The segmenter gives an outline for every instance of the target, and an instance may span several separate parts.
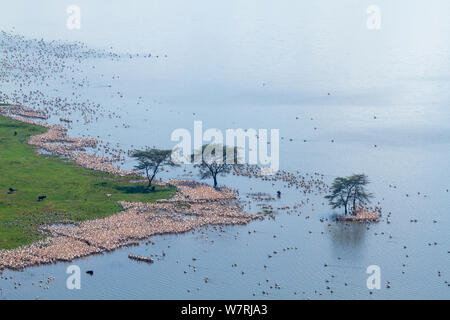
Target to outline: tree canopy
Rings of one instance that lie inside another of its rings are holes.
[[[217,188],[218,184],[217,178],[219,175],[224,176],[231,172],[232,168],[240,164],[237,147],[228,147],[221,144],[210,144],[208,145],[203,145],[201,150],[196,150],[192,157],[195,167],[199,168],[200,178],[205,179],[212,177],[214,184],[214,188]]]
[[[135,167],[136,170],[143,171],[148,181],[147,189],[151,187],[153,180],[157,174],[165,165],[172,166],[177,166],[171,159],[172,150],[162,150],[153,148],[153,149],[140,150],[136,150],[132,151],[130,156],[136,159],[138,163]]]
[[[362,206],[370,203],[370,199],[373,197],[373,193],[368,193],[365,188],[370,182],[368,178],[365,174],[355,174],[348,177],[339,177],[335,179],[331,187],[331,194],[324,197],[329,200],[329,204],[331,205],[333,209],[344,207],[345,213],[347,216],[349,209],[349,204],[351,204],[352,213],[356,215],[357,207]]]

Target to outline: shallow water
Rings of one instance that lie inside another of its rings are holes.
[[[204,128],[280,128],[280,167],[285,170],[324,174],[327,182],[338,176],[361,172],[367,173],[372,182],[370,188],[383,208],[384,216],[391,212],[391,223],[347,226],[326,221],[333,213],[321,196],[310,195],[310,204],[303,208],[300,216],[279,210],[274,217],[248,225],[223,228],[223,232],[210,228],[182,235],[160,236],[150,239],[155,242],[74,261],[83,270],[81,290],[66,290],[66,264],[37,267],[20,272],[5,271],[13,280],[0,279],[0,298],[87,299],[201,299],[205,298],[354,299],[448,299],[450,295],[449,213],[450,99],[450,25],[446,17],[450,4],[446,1],[378,1],[382,14],[382,30],[372,32],[366,28],[367,1],[315,1],[311,3],[263,1],[193,1],[136,1],[125,6],[119,1],[77,1],[82,10],[82,28],[73,32],[65,27],[67,3],[47,1],[17,1],[3,5],[8,14],[0,19],[0,28],[31,38],[50,40],[82,41],[95,48],[113,48],[118,52],[152,53],[153,59],[88,60],[83,63],[83,73],[74,77],[88,77],[89,85],[76,90],[82,97],[101,104],[104,109],[121,115],[120,120],[104,117],[90,123],[76,122],[71,124],[70,135],[97,137],[125,149],[148,146],[171,148],[170,134],[177,128],[193,129],[194,120],[202,120]],[[279,183],[274,186],[270,183],[230,176],[221,179],[220,183],[239,189],[243,200],[247,192],[283,193],[274,206],[291,205],[305,199],[304,195]],[[382,285],[380,290],[368,291],[366,267],[377,264],[381,269]],[[50,88],[32,83],[29,90],[38,89],[52,96],[70,97],[73,89],[56,82]],[[127,254],[160,255],[164,251],[166,255],[151,265],[128,260]],[[39,287],[39,280],[55,277],[46,290]],[[164,176],[191,177],[179,170]],[[60,113],[49,120],[56,123],[68,114]],[[260,209],[253,203],[248,211],[257,213]],[[17,89],[4,83],[2,91]],[[81,114],[71,114],[72,119],[82,119]],[[130,168],[134,164],[127,159],[125,166]],[[93,277],[83,273],[94,269]],[[14,281],[23,284],[14,290]],[[279,283],[281,289],[269,288]]]

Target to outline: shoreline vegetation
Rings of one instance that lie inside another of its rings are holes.
[[[145,188],[145,183],[132,182],[143,179],[135,170],[124,171],[114,167],[112,160],[85,153],[85,149],[95,147],[97,142],[93,139],[71,138],[66,136],[67,129],[62,126],[51,126],[39,121],[47,118],[43,113],[22,106],[2,104],[0,108],[0,204],[2,208],[0,215],[0,268],[19,269],[62,261],[68,261],[94,254],[110,251],[124,246],[135,245],[153,235],[185,232],[208,225],[223,225],[244,224],[263,217],[243,212],[238,202],[236,193],[227,188],[218,189],[192,181],[171,180],[167,183],[157,182],[152,192]],[[38,150],[44,150],[50,154],[38,154]]]
[[[54,129],[31,123],[29,118],[21,118],[12,119],[5,116],[13,116],[2,107],[0,111],[0,201],[0,249],[10,249],[31,243],[41,239],[42,235],[37,226],[44,224],[75,222],[104,217],[122,211],[118,201],[122,200],[133,201],[154,201],[160,198],[168,198],[175,193],[175,186],[159,186],[155,193],[148,193],[140,192],[140,184],[130,183],[134,180],[138,180],[139,176],[118,176],[107,172],[88,170],[70,160],[70,154],[58,149],[59,143],[64,143],[63,147],[67,152],[71,145],[70,153],[75,153],[75,149],[80,147],[79,141],[58,136],[58,138],[53,137],[53,143],[47,142],[43,143],[43,137],[54,132]],[[48,154],[38,154],[38,148],[64,156],[63,160],[59,156]],[[85,159],[87,155],[80,155],[77,157]],[[40,202],[39,197],[45,197]]]
[[[32,266],[72,260],[117,249],[122,247],[136,245],[154,235],[183,233],[207,226],[244,225],[256,219],[264,219],[264,215],[273,211],[270,205],[261,214],[250,214],[244,211],[237,197],[239,192],[225,187],[219,188],[189,180],[152,181],[153,187],[149,190],[147,181],[135,170],[122,170],[114,165],[114,159],[88,154],[85,148],[97,148],[97,139],[67,137],[67,128],[61,125],[49,125],[41,121],[48,118],[44,112],[21,106],[2,103],[0,109],[0,205],[3,209],[0,213],[0,269],[20,270]],[[311,193],[325,193],[329,189],[317,173],[308,178],[283,171],[270,178],[259,174],[249,167],[233,170],[233,175],[261,178],[266,181],[284,181],[295,188],[303,190],[304,195]],[[356,214],[338,216],[338,220],[349,222],[379,222],[378,214],[362,206]],[[306,203],[302,200],[291,209],[297,209]]]

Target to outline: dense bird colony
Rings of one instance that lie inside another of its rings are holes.
[[[211,225],[225,225],[246,224],[255,219],[259,219],[262,217],[244,212],[231,200],[236,200],[232,191],[226,188],[222,191],[218,191],[210,186],[199,184],[188,185],[185,181],[172,180],[171,184],[180,187],[175,198],[167,200],[159,200],[155,203],[133,203],[121,202],[124,212],[105,218],[82,222],[72,227],[52,226],[45,226],[42,231],[49,235],[46,239],[30,245],[11,250],[0,250],[0,264],[1,268],[20,269],[36,265],[53,263],[59,261],[69,261],[89,255],[110,251],[125,246],[136,245],[141,241],[151,236],[172,233],[176,234]]]

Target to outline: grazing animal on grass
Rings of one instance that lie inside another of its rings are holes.
[[[38,199],[39,203],[40,202],[47,198],[47,196],[45,195],[41,196],[39,196]]]
[[[17,136],[17,131],[14,131],[14,136]]]
[[[18,190],[11,188],[10,189],[9,187],[9,191],[8,194],[12,194],[14,192]]]

